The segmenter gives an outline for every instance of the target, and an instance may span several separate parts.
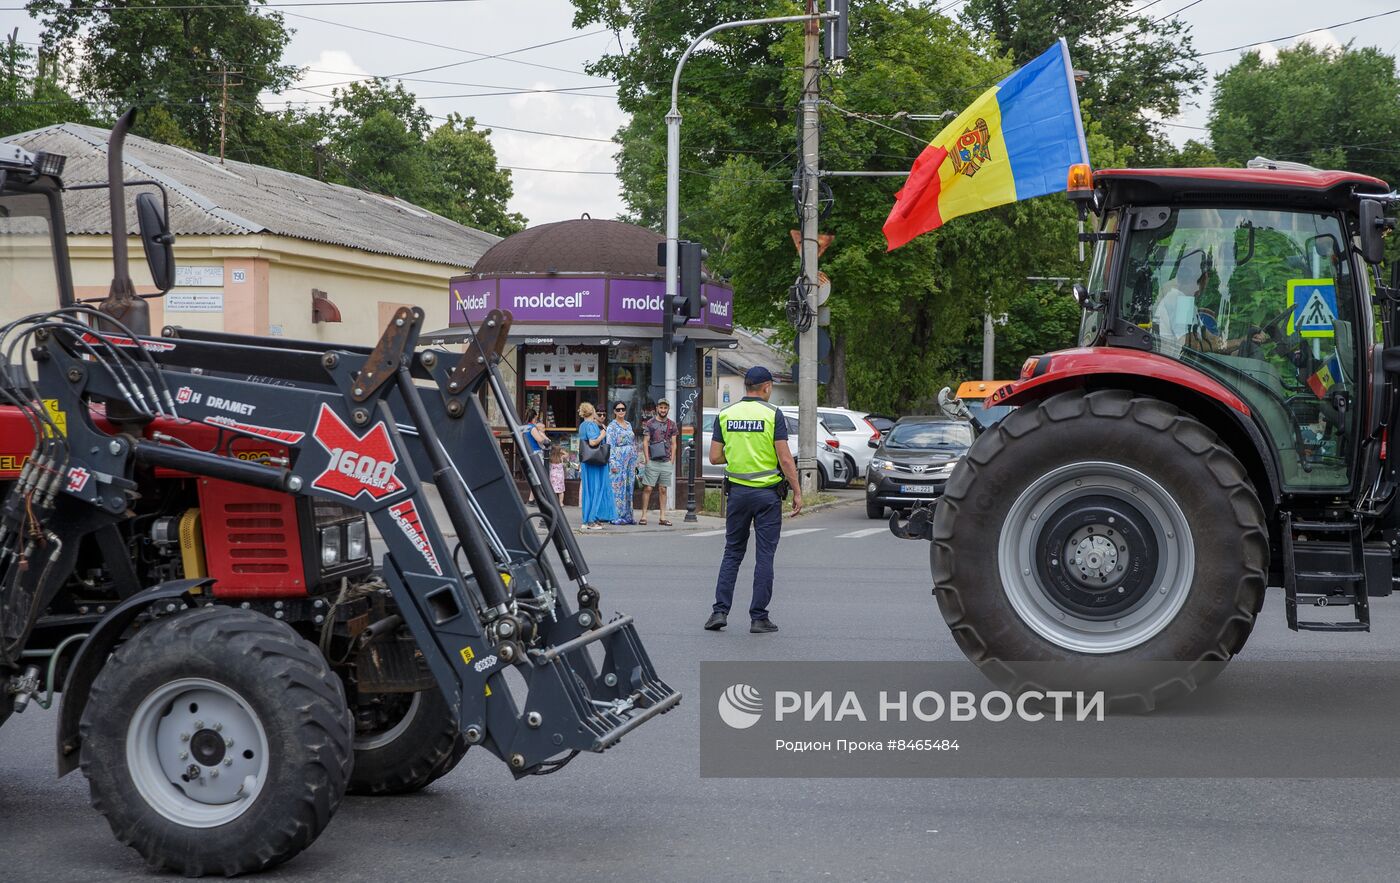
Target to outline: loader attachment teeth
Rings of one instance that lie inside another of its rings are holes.
[[[932,540],[932,522],[935,510],[930,506],[918,506],[911,511],[907,520],[901,524],[900,513],[896,510],[891,516],[889,522],[890,531],[895,536],[901,539],[916,540]]]

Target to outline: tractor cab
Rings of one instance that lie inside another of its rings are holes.
[[[11,144],[0,144],[0,290],[6,291],[8,304],[16,305],[19,315],[51,310],[62,301],[60,292],[71,292],[61,198],[62,186],[59,178],[66,158],[55,154],[35,154]]]
[[[1099,173],[1098,210],[1103,221],[1082,302],[1085,307],[1079,342],[1084,347],[1123,347],[1152,353],[1225,386],[1244,404],[1265,444],[1261,450],[1283,493],[1348,497],[1363,489],[1357,481],[1377,477],[1358,459],[1372,428],[1364,424],[1369,409],[1366,360],[1373,346],[1372,289],[1364,262],[1352,244],[1358,231],[1360,197],[1389,189],[1378,179],[1339,172],[1274,168],[1237,170],[1110,170]]]
[[[1120,662],[1177,661],[1186,668],[1138,670],[1115,688],[1142,709],[1197,688],[1221,669],[1244,645],[1270,586],[1282,587],[1289,628],[1332,632],[1369,631],[1371,598],[1389,595],[1397,572],[1400,509],[1387,445],[1396,410],[1389,375],[1397,371],[1395,283],[1382,287],[1374,269],[1384,258],[1385,209],[1397,200],[1383,180],[1358,174],[1256,159],[1247,169],[1070,169],[1068,195],[1099,223],[1080,238],[1095,245],[1086,283],[1074,287],[1083,312],[1077,347],[1028,358],[1018,379],[989,396],[990,406],[1017,406],[993,429],[982,434],[950,480],[930,525],[935,594],[955,639],[970,658],[1014,687],[1025,681],[1027,663],[1067,663],[1073,671],[1113,669]]]

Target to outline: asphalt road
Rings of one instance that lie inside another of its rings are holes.
[[[929,594],[928,547],[877,531],[857,503],[789,521],[779,552],[779,580],[772,612],[782,631],[772,635],[702,632],[723,537],[704,531],[582,537],[606,609],[631,612],[661,674],[689,696],[679,709],[639,729],[606,755],[581,757],[557,775],[514,782],[502,763],[473,750],[454,773],[417,795],[403,798],[349,798],[314,847],[264,879],[313,880],[737,879],[1242,880],[1395,879],[1400,853],[1395,841],[1395,780],[720,780],[699,778],[697,696],[700,660],[961,660]],[[53,713],[34,709],[0,729],[0,880],[70,881],[150,879],[137,854],[115,843],[104,821],[88,805],[87,786],[79,773],[58,781],[53,773]],[[1282,599],[1272,592],[1245,653],[1249,658],[1399,658],[1400,600],[1376,603],[1375,633],[1360,636],[1294,635],[1284,628]],[[735,609],[748,601],[746,567]]]

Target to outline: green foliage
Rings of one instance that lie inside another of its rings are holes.
[[[1241,165],[1257,155],[1376,175],[1393,183],[1400,180],[1400,156],[1393,146],[1400,142],[1400,81],[1393,56],[1372,47],[1325,51],[1304,43],[1279,52],[1276,62],[1266,63],[1257,52],[1246,53],[1235,65],[1217,77],[1209,123],[1213,147],[1221,159]]]
[[[890,253],[880,232],[902,178],[828,178],[835,204],[821,230],[836,237],[820,264],[832,280],[832,333],[844,353],[848,399],[868,409],[901,412],[928,409],[941,386],[980,376],[982,314],[1010,314],[1011,324],[999,329],[998,364],[1018,367],[1026,355],[1072,344],[1079,314],[1072,297],[1026,286],[1026,276],[1082,276],[1075,254],[1073,209],[1063,198],[1047,197],[960,218]],[[731,277],[736,291],[736,322],[752,327],[777,327],[792,335],[783,311],[788,289],[800,271],[790,232],[797,224],[790,183],[797,160],[796,108],[801,86],[802,32],[792,26],[726,31],[688,60],[681,83],[682,143],[681,236],[706,243],[712,269]],[[910,121],[905,116],[960,109],[1012,69],[1011,59],[987,54],[985,43],[933,9],[898,0],[852,0],[851,56],[822,78],[822,167],[828,169],[907,171],[940,123]],[[632,32],[637,48],[600,59],[589,70],[618,79],[620,102],[634,117],[619,133],[622,187],[633,220],[659,228],[664,208],[665,115],[674,63],[694,35],[723,20],[800,12],[796,3],[679,2],[660,4],[638,0],[575,0],[577,27],[598,23]],[[1088,127],[1091,155],[1100,167],[1122,163],[1124,156],[1092,118]]]
[[[1144,155],[1163,149],[1166,140],[1152,118],[1170,118],[1179,112],[1183,98],[1197,94],[1204,67],[1192,57],[1195,52],[1187,23],[1156,11],[1136,13],[1144,5],[1136,0],[969,0],[960,17],[973,32],[988,36],[1020,66],[1041,53],[1062,35],[1067,41],[1075,67],[1088,73],[1078,90],[1081,98],[1101,109],[1098,118],[1107,137]]]
[[[206,153],[218,153],[221,113],[227,114],[227,141],[241,144],[264,113],[256,100],[261,91],[280,92],[295,79],[295,68],[281,63],[282,53],[291,35],[279,13],[261,10],[262,0],[233,0],[214,5],[193,5],[183,0],[143,0],[142,6],[170,7],[126,12],[104,0],[31,0],[26,9],[43,23],[43,53],[75,67],[75,86],[101,117],[110,118],[126,108],[159,106],[165,113],[137,117],[135,133],[192,146]]]
[[[41,64],[25,46],[15,41],[0,42],[0,137],[66,122],[86,123],[92,120],[86,108],[63,88],[55,63],[46,60]]]

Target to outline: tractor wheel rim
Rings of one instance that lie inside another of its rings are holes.
[[[205,678],[183,678],[158,686],[140,703],[127,724],[126,763],[134,786],[148,805],[166,819],[186,827],[209,828],[232,822],[253,806],[266,781],[271,761],[265,727],[246,700],[229,686]]]
[[[998,563],[1003,590],[1018,616],[1039,636],[1063,649],[1086,654],[1106,654],[1124,651],[1145,643],[1168,626],[1182,608],[1190,592],[1195,567],[1194,546],[1189,525],[1179,505],[1160,484],[1136,469],[1117,463],[1090,461],[1061,466],[1036,479],[1012,504],[1000,533]]]
[[[381,730],[356,735],[353,740],[353,748],[357,751],[373,750],[389,744],[401,737],[409,728],[418,714],[422,699],[422,692],[414,692],[409,704],[400,718],[391,726]]]

